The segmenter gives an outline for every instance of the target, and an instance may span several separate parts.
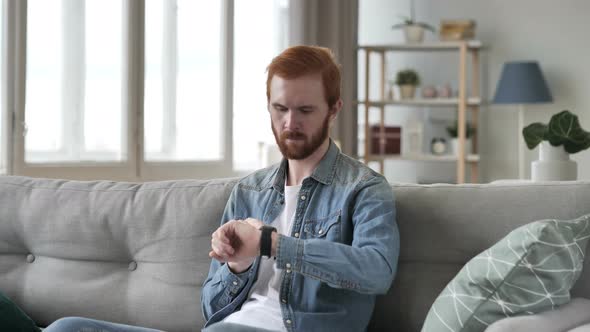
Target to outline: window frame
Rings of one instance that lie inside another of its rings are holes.
[[[13,113],[11,110],[13,92],[14,90],[12,84],[0,84],[1,103],[0,106],[0,126],[2,126],[0,140],[0,174],[11,174],[11,165],[10,158],[12,145],[8,142],[11,142],[12,124],[13,120],[12,117]],[[11,11],[12,1],[4,0],[0,0],[0,15],[2,15],[2,25],[0,28],[0,59],[1,73],[0,78],[1,82],[9,82],[12,76],[11,73],[13,68],[10,65],[13,58],[11,43],[12,42],[11,35],[8,31],[10,30],[14,20],[12,16],[6,14]]]
[[[168,179],[193,178],[210,178],[242,175],[233,171],[233,49],[234,29],[233,20],[234,0],[222,0],[221,47],[222,64],[221,81],[221,117],[222,129],[219,134],[222,148],[222,159],[218,161],[144,161],[144,117],[143,108],[144,86],[144,64],[145,0],[122,0],[123,12],[123,47],[125,51],[124,57],[122,110],[127,119],[124,134],[127,159],[120,162],[104,161],[86,161],[29,163],[25,162],[25,144],[26,126],[25,121],[26,52],[27,0],[3,0],[6,8],[4,18],[13,17],[13,26],[9,25],[6,34],[13,37],[12,44],[4,45],[3,50],[14,50],[12,56],[3,57],[6,63],[4,68],[14,68],[13,74],[7,73],[3,81],[15,83],[3,85],[14,87],[14,91],[8,91],[7,96],[13,95],[14,99],[7,98],[4,103],[8,110],[13,109],[14,118],[8,132],[12,140],[8,140],[8,174],[39,177],[63,178],[84,180],[97,179],[106,179],[128,181],[150,181]]]

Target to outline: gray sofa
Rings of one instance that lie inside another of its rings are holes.
[[[236,179],[188,180],[144,183],[140,184],[103,181],[86,182],[5,176],[0,178],[0,289],[22,307],[42,327],[63,316],[83,316],[173,331],[198,331],[204,323],[199,302],[201,285],[207,274],[209,266],[208,252],[211,232],[218,226],[223,208]],[[401,253],[397,276],[388,294],[379,298],[369,330],[419,331],[430,306],[438,294],[468,260],[497,241],[517,226],[539,219],[550,218],[572,218],[590,212],[590,182],[570,182],[569,183],[448,185],[392,185],[396,196],[397,220],[401,234]],[[590,298],[590,267],[587,267],[574,289],[573,296]]]

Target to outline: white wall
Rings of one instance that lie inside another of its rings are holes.
[[[468,18],[477,21],[476,37],[487,46],[482,58],[482,97],[491,101],[504,62],[519,60],[537,60],[540,64],[554,98],[554,104],[526,106],[525,125],[537,121],[547,122],[552,114],[567,108],[578,115],[583,128],[590,131],[590,29],[590,0],[520,0],[516,1],[500,0],[415,0],[417,18],[438,27],[441,19],[450,18]],[[488,105],[481,108],[480,122],[480,182],[487,182],[499,179],[518,178],[518,141],[521,137],[517,125],[516,109],[508,106]],[[359,45],[403,42],[402,32],[389,29],[392,25],[399,22],[398,15],[409,15],[409,0],[361,0],[359,10]],[[391,78],[399,67],[406,65],[416,66],[425,83],[442,84],[448,81],[456,88],[457,67],[455,58],[447,54],[425,56],[414,53],[394,57],[399,64],[387,72]],[[454,178],[454,164],[395,162],[387,165],[385,173],[390,181],[446,181]],[[408,116],[414,116],[424,119],[429,117],[453,119],[452,110],[402,110],[398,113],[388,109],[388,122],[403,124]],[[578,162],[579,179],[590,180],[590,149],[571,156]],[[527,151],[526,158],[527,177],[530,177],[530,162],[536,159],[538,151]],[[427,39],[434,40],[437,36],[429,33]],[[378,73],[372,69],[371,74],[376,78]],[[359,71],[359,80],[364,77]],[[359,99],[363,97],[360,89]]]

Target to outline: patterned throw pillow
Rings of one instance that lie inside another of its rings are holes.
[[[459,331],[470,332],[484,331],[491,323],[503,318],[519,315],[536,313],[554,308],[570,301],[570,289],[578,278],[582,269],[586,245],[590,236],[590,215],[586,215],[571,221],[543,220],[531,223],[514,230],[492,247],[470,260],[440,294],[430,309],[422,329],[423,332]]]

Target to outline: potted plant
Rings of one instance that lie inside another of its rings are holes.
[[[451,153],[458,155],[459,150],[458,133],[458,125],[456,120],[451,126],[446,127],[447,132],[451,138],[450,142],[451,144]],[[465,150],[468,154],[471,150],[471,138],[475,132],[475,128],[474,128],[468,123],[466,123],[466,128],[465,133],[466,131]]]
[[[432,31],[430,32],[435,32],[435,28],[428,24],[423,22],[417,22],[415,19],[415,15],[414,2],[410,0],[410,8],[411,10],[410,17],[404,16],[400,16],[402,22],[392,26],[392,29],[400,29],[400,28],[404,30],[405,39],[407,43],[419,43],[423,41],[424,33],[424,29]]]
[[[540,144],[539,156],[539,160],[532,162],[532,181],[576,180],[577,176],[577,165],[575,161],[570,160],[569,154],[576,153],[590,148],[590,133],[581,128],[577,115],[565,110],[552,116],[548,124],[544,124],[539,122],[531,124],[522,129],[522,133],[527,146],[531,150]]]
[[[400,94],[402,99],[412,99],[415,94],[415,90],[416,86],[420,84],[420,79],[418,74],[415,70],[411,69],[406,69],[398,72],[396,76],[395,84],[399,85],[400,89]]]

